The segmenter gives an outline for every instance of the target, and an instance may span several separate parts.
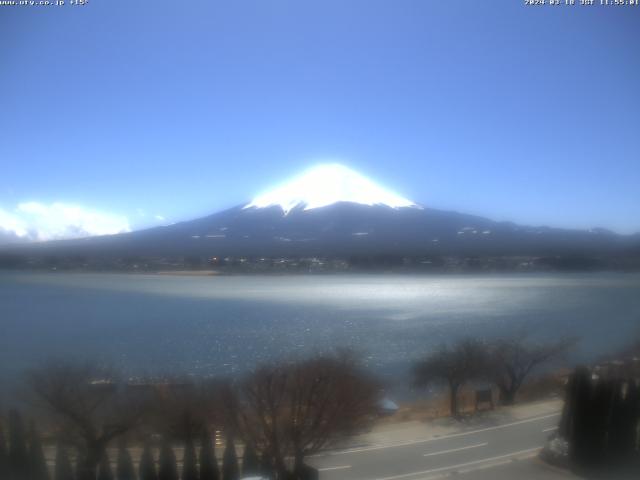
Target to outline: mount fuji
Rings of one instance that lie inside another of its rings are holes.
[[[327,206],[338,203],[351,203],[372,206],[378,205],[394,208],[412,207],[417,208],[423,208],[415,203],[386,190],[360,174],[340,164],[328,164],[317,166],[309,170],[302,175],[285,184],[257,197],[243,208],[266,208],[278,205],[283,211],[285,215],[297,208],[301,208],[306,211]]]
[[[575,230],[517,225],[510,222],[498,222],[477,216],[428,208],[385,189],[362,175],[342,165],[328,164],[314,167],[290,181],[257,196],[248,203],[202,218],[150,229],[114,235],[5,247],[4,252],[34,257],[55,256],[122,259],[131,257],[146,258],[299,257],[350,258],[356,256],[434,257],[439,256],[552,256],[581,255],[594,257],[640,255],[640,239],[638,235],[619,235],[603,229]]]

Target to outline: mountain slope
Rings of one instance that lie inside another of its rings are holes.
[[[346,202],[307,210],[299,205],[285,214],[280,206],[253,208],[236,207],[207,217],[163,227],[117,235],[28,245],[19,249],[22,253],[41,254],[120,256],[309,256],[340,257],[377,254],[409,255],[562,255],[573,254],[596,255],[623,252],[638,244],[637,237],[617,235],[604,230],[584,231],[521,226],[511,223],[497,222],[481,217],[432,209],[402,208],[397,209],[380,205],[370,206]]]

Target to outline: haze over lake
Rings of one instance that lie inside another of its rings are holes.
[[[640,274],[539,274],[415,276],[409,275],[217,276],[212,277],[129,274],[37,273],[4,273],[0,274],[1,333],[0,338],[0,374],[9,377],[50,356],[69,356],[107,361],[132,374],[166,372],[215,375],[240,373],[266,361],[340,347],[351,347],[361,352],[368,366],[389,379],[408,370],[411,361],[434,346],[463,335],[488,337],[515,332],[524,327],[534,335],[545,339],[577,334],[582,340],[572,355],[573,361],[591,359],[620,346],[640,332]]]

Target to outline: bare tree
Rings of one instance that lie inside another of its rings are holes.
[[[603,363],[608,363],[610,369],[615,364],[615,369],[620,377],[640,378],[640,336],[636,335],[634,339],[617,352],[604,356],[600,361]]]
[[[515,402],[516,395],[528,376],[539,366],[563,355],[575,344],[576,340],[572,338],[564,338],[556,341],[544,343],[535,343],[529,340],[527,334],[521,334],[511,338],[494,340],[489,346],[488,353],[487,372],[488,378],[493,381],[500,391],[500,400],[503,405],[509,405]]]
[[[114,374],[110,370],[90,364],[81,364],[65,361],[51,361],[28,373],[28,381],[38,402],[50,416],[62,435],[75,443],[83,459],[82,463],[79,467],[78,480],[95,479],[98,466],[110,441],[132,429],[139,421],[144,411],[144,406],[137,399],[126,396],[118,391],[118,383]]]
[[[486,359],[486,344],[470,339],[464,339],[451,346],[442,346],[433,353],[415,364],[413,372],[415,384],[421,388],[431,384],[445,384],[449,390],[451,415],[455,417],[459,415],[458,406],[458,393],[460,388],[469,381],[482,377],[485,371]]]
[[[240,406],[240,397],[237,384],[227,379],[228,380],[218,381],[215,385],[215,404],[218,414],[218,422],[226,434],[236,435],[239,430],[241,417]]]
[[[297,363],[276,365],[260,368],[248,378],[242,388],[241,421],[242,429],[248,442],[262,450],[264,456],[270,459],[278,479],[287,478],[289,474],[286,459],[290,457],[294,458],[293,471],[295,479],[303,469],[305,457],[350,434],[357,432],[370,421],[377,410],[378,394],[378,385],[359,370],[353,356],[345,354],[319,357]]]
[[[190,380],[172,380],[158,387],[150,403],[150,413],[148,417],[149,421],[154,428],[165,436],[185,442],[192,442],[198,438],[216,418],[215,402],[216,398],[216,390],[214,386],[206,382],[197,383]]]

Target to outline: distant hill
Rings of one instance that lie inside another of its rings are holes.
[[[307,256],[340,257],[369,254],[420,255],[537,255],[604,255],[637,252],[640,245],[640,237],[620,235],[601,229],[587,231],[540,227],[523,226],[508,222],[497,222],[478,216],[426,208],[393,208],[386,206],[341,202],[307,211],[298,206],[285,215],[279,206],[256,208],[235,207],[206,217],[162,227],[116,235],[47,242],[8,247],[3,250],[33,255],[50,254],[62,255],[139,256]]]
[[[427,208],[387,191],[353,171],[339,165],[325,165],[312,170],[286,184],[255,198],[252,202],[202,218],[150,229],[115,235],[9,246],[0,249],[3,256],[20,255],[32,258],[55,256],[95,258],[222,257],[300,257],[349,258],[356,256],[478,256],[591,257],[640,256],[640,235],[620,235],[604,229],[576,230],[518,225],[510,222],[497,222],[486,218],[455,212]]]

